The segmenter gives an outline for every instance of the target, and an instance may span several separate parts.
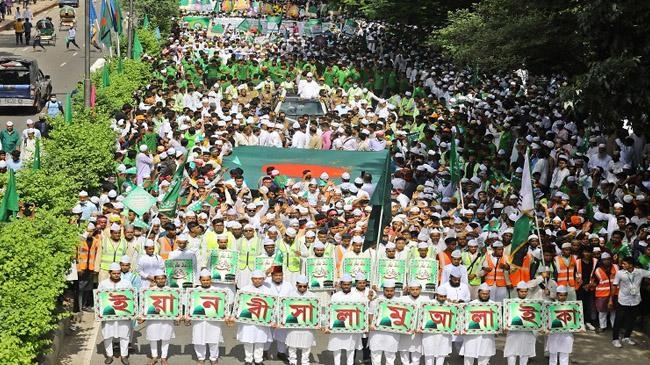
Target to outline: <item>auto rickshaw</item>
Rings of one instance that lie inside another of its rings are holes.
[[[41,43],[45,43],[55,45],[56,43],[56,31],[53,23],[51,17],[46,17],[46,18],[38,20],[36,24],[36,27],[39,31],[41,35]]]
[[[75,9],[69,6],[63,6],[59,11],[60,19],[60,23],[59,30],[62,30],[72,28],[75,24]]]

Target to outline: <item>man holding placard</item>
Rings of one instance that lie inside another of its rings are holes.
[[[415,333],[414,329],[412,334],[401,334],[398,349],[400,355],[401,363],[405,365],[418,365],[422,354],[422,347],[421,334]],[[420,282],[416,280],[411,280],[408,285],[408,295],[400,297],[400,301],[414,304],[418,306],[429,298],[420,295],[422,288]]]
[[[549,365],[569,365],[569,356],[572,351],[574,339],[573,333],[569,332],[562,332],[558,333],[550,333],[547,340],[547,345],[549,353]],[[561,285],[556,288],[556,296],[558,303],[566,302],[568,297],[568,287]]]
[[[504,357],[506,357],[509,365],[515,365],[518,356],[520,365],[527,365],[529,358],[536,356],[535,355],[535,349],[536,337],[533,331],[516,330],[510,330],[507,335],[504,350]],[[518,299],[511,299],[514,301],[526,300],[528,293],[528,287],[525,281],[520,281],[517,285],[516,290],[518,295]]]
[[[459,355],[464,357],[464,365],[473,365],[476,358],[478,365],[487,365],[489,362],[491,357],[495,355],[496,351],[495,340],[494,334],[471,334],[464,336],[462,345],[460,350]],[[479,287],[478,294],[478,299],[472,301],[469,303],[490,303],[490,292],[492,288],[488,284],[484,283]]]
[[[288,359],[290,365],[298,365],[298,350],[301,349],[301,356],[300,365],[310,365],[310,359],[311,347],[315,345],[315,340],[314,331],[309,329],[288,329],[286,334],[285,343],[288,349]],[[316,298],[317,296],[312,292],[308,290],[308,278],[304,275],[300,275],[296,280],[296,288],[290,295],[291,297],[300,298]],[[313,310],[319,311],[321,308],[311,308],[310,311]],[[306,310],[303,308],[296,308],[297,310]]]
[[[395,282],[391,279],[384,280],[383,291],[383,295],[374,300],[369,303],[369,316],[370,330],[368,343],[371,355],[371,360],[373,365],[381,365],[382,361],[382,353],[386,360],[386,365],[393,365],[395,361],[400,338],[400,334],[396,333],[376,330],[375,324],[379,302],[384,300],[391,301],[395,296]]]
[[[285,297],[291,295],[295,288],[289,282],[284,280],[283,265],[276,265],[272,267],[271,273],[271,277],[265,280],[265,285],[269,287],[271,290],[272,295],[279,297]],[[276,328],[272,330],[274,343],[276,341],[278,359],[282,359],[283,360],[287,358],[286,353],[286,347],[285,343],[287,331],[282,328]],[[271,347],[272,343],[268,343],[264,350],[267,350]]]
[[[345,333],[331,333],[328,341],[327,350],[333,351],[334,365],[341,365],[342,350],[346,350],[346,359],[345,364],[350,365],[354,365],[354,360],[355,350],[362,350],[362,333],[358,332],[349,332]],[[332,294],[331,304],[333,305],[338,302],[368,302],[357,290],[352,291],[352,277],[348,274],[343,274],[340,279],[340,291]],[[332,330],[325,330],[326,333],[330,333]]]
[[[111,364],[113,361],[113,339],[119,338],[121,362],[125,365],[129,365],[128,354],[128,345],[132,329],[131,324],[131,320],[115,320],[102,322],[101,328],[106,354],[105,364]],[[98,286],[98,290],[121,289],[127,289],[132,288],[131,283],[121,279],[121,269],[119,264],[115,262],[109,266],[109,278],[101,281]]]
[[[148,288],[154,284],[154,273],[160,270],[164,270],[164,259],[159,255],[154,253],[155,249],[155,245],[153,240],[147,239],[144,244],[144,248],[145,254],[138,257],[137,272],[141,279],[141,288]]]
[[[148,321],[146,332],[146,338],[150,344],[152,358],[147,365],[154,365],[160,360],[162,365],[168,365],[167,359],[168,355],[168,351],[171,339],[175,338],[174,321],[166,319],[154,319]],[[167,276],[161,269],[154,274],[155,288],[161,289],[167,287]],[[140,318],[137,322],[143,323],[144,319]],[[158,342],[160,342],[160,355],[158,351]]]
[[[452,345],[453,335],[446,333],[422,333],[422,346],[423,354],[425,357],[425,365],[444,365],[445,360],[452,352]],[[435,295],[436,295],[435,303],[439,305],[443,305],[447,304],[447,290],[445,286],[439,286],[436,291]]]

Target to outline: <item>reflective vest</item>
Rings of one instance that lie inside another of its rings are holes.
[[[123,255],[125,255],[127,251],[127,246],[126,242],[122,238],[116,245],[110,238],[104,240],[102,246],[102,250],[100,268],[103,270],[109,270],[112,263],[119,262]]]
[[[239,254],[238,258],[239,266],[238,264],[240,270],[247,268],[250,270],[254,270],[255,257],[259,255],[258,251],[261,245],[260,239],[258,236],[254,236],[250,241],[245,238],[241,239],[241,245],[238,250]]]
[[[609,270],[610,272],[608,276],[603,267],[600,267],[595,270],[594,275],[598,280],[598,284],[595,288],[595,297],[599,298],[612,296],[617,295],[617,290],[613,287],[613,283],[612,281],[618,271],[618,267],[616,265],[612,265],[612,266]]]
[[[91,246],[89,247],[86,240],[81,241],[77,251],[77,270],[80,271],[96,271],[96,258],[99,248],[99,242],[96,236],[92,241]]]
[[[334,246],[334,258],[337,275],[337,277],[341,277],[342,275],[342,264],[344,255],[346,251],[346,250],[341,244]]]
[[[300,262],[300,256],[296,255],[294,251],[299,250],[297,239],[290,245],[286,243],[283,239],[278,239],[276,242],[276,248],[278,248],[282,254],[283,261],[282,263],[284,268],[288,269],[291,272],[299,272],[301,267]]]
[[[504,270],[500,266],[500,264],[506,263],[509,261],[505,255],[501,257],[496,258],[496,262],[491,255],[487,254],[485,260],[486,266],[492,269],[485,277],[485,283],[490,286],[505,287],[507,284],[505,279],[505,275]]]
[[[527,254],[524,258],[521,267],[514,267],[511,263],[510,281],[513,286],[515,286],[522,281],[527,282],[531,280],[530,276],[530,272],[531,256],[533,255]]]
[[[572,287],[577,289],[579,285],[579,279],[581,275],[581,261],[577,260],[572,254],[569,259],[569,265],[566,264],[563,256],[556,257],[557,275],[557,282],[558,286],[563,285]]]
[[[466,251],[462,253],[462,264],[467,267],[467,271],[468,275],[472,274],[476,275],[473,279],[469,280],[469,286],[479,286],[481,283],[481,278],[478,274],[481,270],[483,261],[485,260],[485,256],[480,254],[480,252],[477,252],[478,255],[474,260],[469,252]]]
[[[450,255],[447,254],[446,251],[441,251],[443,252],[438,253],[437,257],[439,262],[438,279],[438,283],[442,282],[442,270],[446,265],[451,264],[451,259]]]
[[[174,249],[174,243],[170,238],[166,237],[162,237],[158,239],[158,253],[161,258],[165,260],[167,260],[169,255]]]

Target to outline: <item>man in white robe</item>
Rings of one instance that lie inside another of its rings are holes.
[[[271,277],[265,280],[265,285],[269,287],[273,295],[280,297],[285,297],[291,295],[294,291],[294,286],[284,279],[283,269],[282,265],[276,265],[272,267],[271,273]],[[272,331],[274,341],[277,345],[277,355],[278,359],[285,360],[287,359],[286,348],[285,342],[286,338],[287,330],[282,328],[274,328]],[[266,348],[267,351],[272,343],[268,342]]]
[[[330,333],[327,350],[333,352],[334,365],[341,365],[342,350],[346,350],[346,359],[345,364],[350,365],[354,365],[354,360],[355,350],[362,350],[362,333]],[[348,274],[343,274],[339,281],[341,290],[332,295],[331,303],[340,302],[352,302],[357,301],[367,303],[367,299],[362,296],[357,290],[352,291],[352,277]]]
[[[459,352],[459,355],[464,357],[464,365],[473,365],[476,358],[478,365],[487,365],[489,362],[491,357],[495,355],[496,351],[495,342],[495,336],[492,334],[482,334],[478,335],[463,335],[463,344]],[[490,299],[490,286],[484,283],[479,287],[478,294],[478,299],[472,301],[469,303],[483,303],[492,302]]]
[[[131,330],[131,320],[123,320],[103,321],[101,328],[106,355],[105,364],[111,364],[113,361],[113,339],[119,339],[120,347],[120,355],[122,364],[129,365],[128,354],[128,347]],[[112,263],[109,269],[109,278],[100,282],[98,286],[98,290],[115,289],[127,289],[132,287],[131,282],[121,279],[121,266],[117,263]]]
[[[383,287],[383,294],[369,303],[369,316],[370,330],[368,343],[370,351],[371,361],[373,365],[382,365],[382,356],[386,358],[385,365],[393,365],[395,361],[400,337],[401,334],[383,331],[377,331],[375,327],[376,317],[379,301],[384,300],[392,300],[395,298],[395,281],[392,279],[385,279]]]
[[[148,365],[155,365],[160,359],[161,365],[168,365],[167,359],[169,347],[171,339],[175,338],[174,321],[168,320],[148,320],[146,331],[146,339],[149,341],[151,350],[151,359]],[[167,281],[167,276],[161,269],[154,274],[155,287],[160,288],[166,287]],[[144,322],[143,318],[138,320],[140,324]],[[160,354],[158,351],[158,342],[160,342]]]
[[[535,356],[535,351],[536,337],[533,331],[509,331],[507,334],[504,350],[504,357],[506,357],[509,365],[516,365],[516,360],[519,356],[519,365],[527,365],[529,358]],[[528,292],[528,287],[526,281],[522,281],[517,284],[516,289],[518,298],[512,300],[523,300],[527,298]]]
[[[422,335],[414,331],[410,334],[401,334],[398,349],[400,356],[401,363],[405,365],[419,365],[422,354]],[[411,280],[408,285],[408,295],[405,295],[399,298],[400,301],[413,304],[419,307],[420,303],[427,301],[427,297],[421,295],[422,286],[420,282],[416,280]]]
[[[286,332],[285,343],[288,349],[288,360],[290,365],[298,365],[298,350],[301,349],[300,365],[310,365],[310,359],[311,347],[315,345],[315,341],[314,330],[306,329],[290,329]],[[317,298],[316,294],[308,290],[308,278],[304,275],[299,275],[296,280],[296,289],[289,295],[290,297],[307,298]],[[316,310],[320,310],[320,308],[316,308]]]
[[[422,333],[422,348],[425,359],[425,365],[444,365],[446,359],[452,352],[452,345],[453,335],[449,334],[440,334]],[[447,301],[447,292],[446,287],[441,285],[436,290],[436,296],[435,303],[437,304],[444,305]]]
[[[549,365],[569,365],[569,355],[572,353],[574,340],[573,333],[552,333],[548,335],[547,344],[549,355]],[[561,285],[556,288],[556,297],[558,302],[563,302],[567,301],[568,295],[568,287]]]
[[[145,255],[139,255],[137,265],[137,273],[140,277],[141,281],[141,288],[149,288],[154,281],[154,273],[160,270],[164,270],[164,259],[158,255],[154,253],[155,249],[155,244],[153,240],[147,239],[144,244]]]

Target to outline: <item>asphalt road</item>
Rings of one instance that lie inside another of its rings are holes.
[[[77,43],[82,49],[78,49],[72,45],[69,50],[65,48],[67,30],[58,30],[59,20],[59,8],[55,7],[42,13],[35,15],[33,23],[48,16],[52,18],[57,30],[57,36],[56,45],[44,44],[46,51],[42,51],[38,46],[35,52],[31,45],[15,46],[15,38],[13,30],[6,30],[0,31],[0,56],[6,56],[13,55],[33,58],[37,60],[44,74],[51,75],[53,91],[62,102],[65,98],[65,94],[69,92],[74,88],[78,81],[82,81],[84,76],[84,44],[86,35],[83,24],[84,2],[82,2],[77,10]],[[35,119],[35,115],[29,109],[13,107],[7,108],[2,107],[0,111],[0,128],[4,129],[6,121],[14,121],[17,130],[22,131],[25,127],[25,120],[30,119]],[[102,53],[91,46],[91,65],[98,57],[103,57]],[[98,6],[98,0],[95,5],[97,10]]]

